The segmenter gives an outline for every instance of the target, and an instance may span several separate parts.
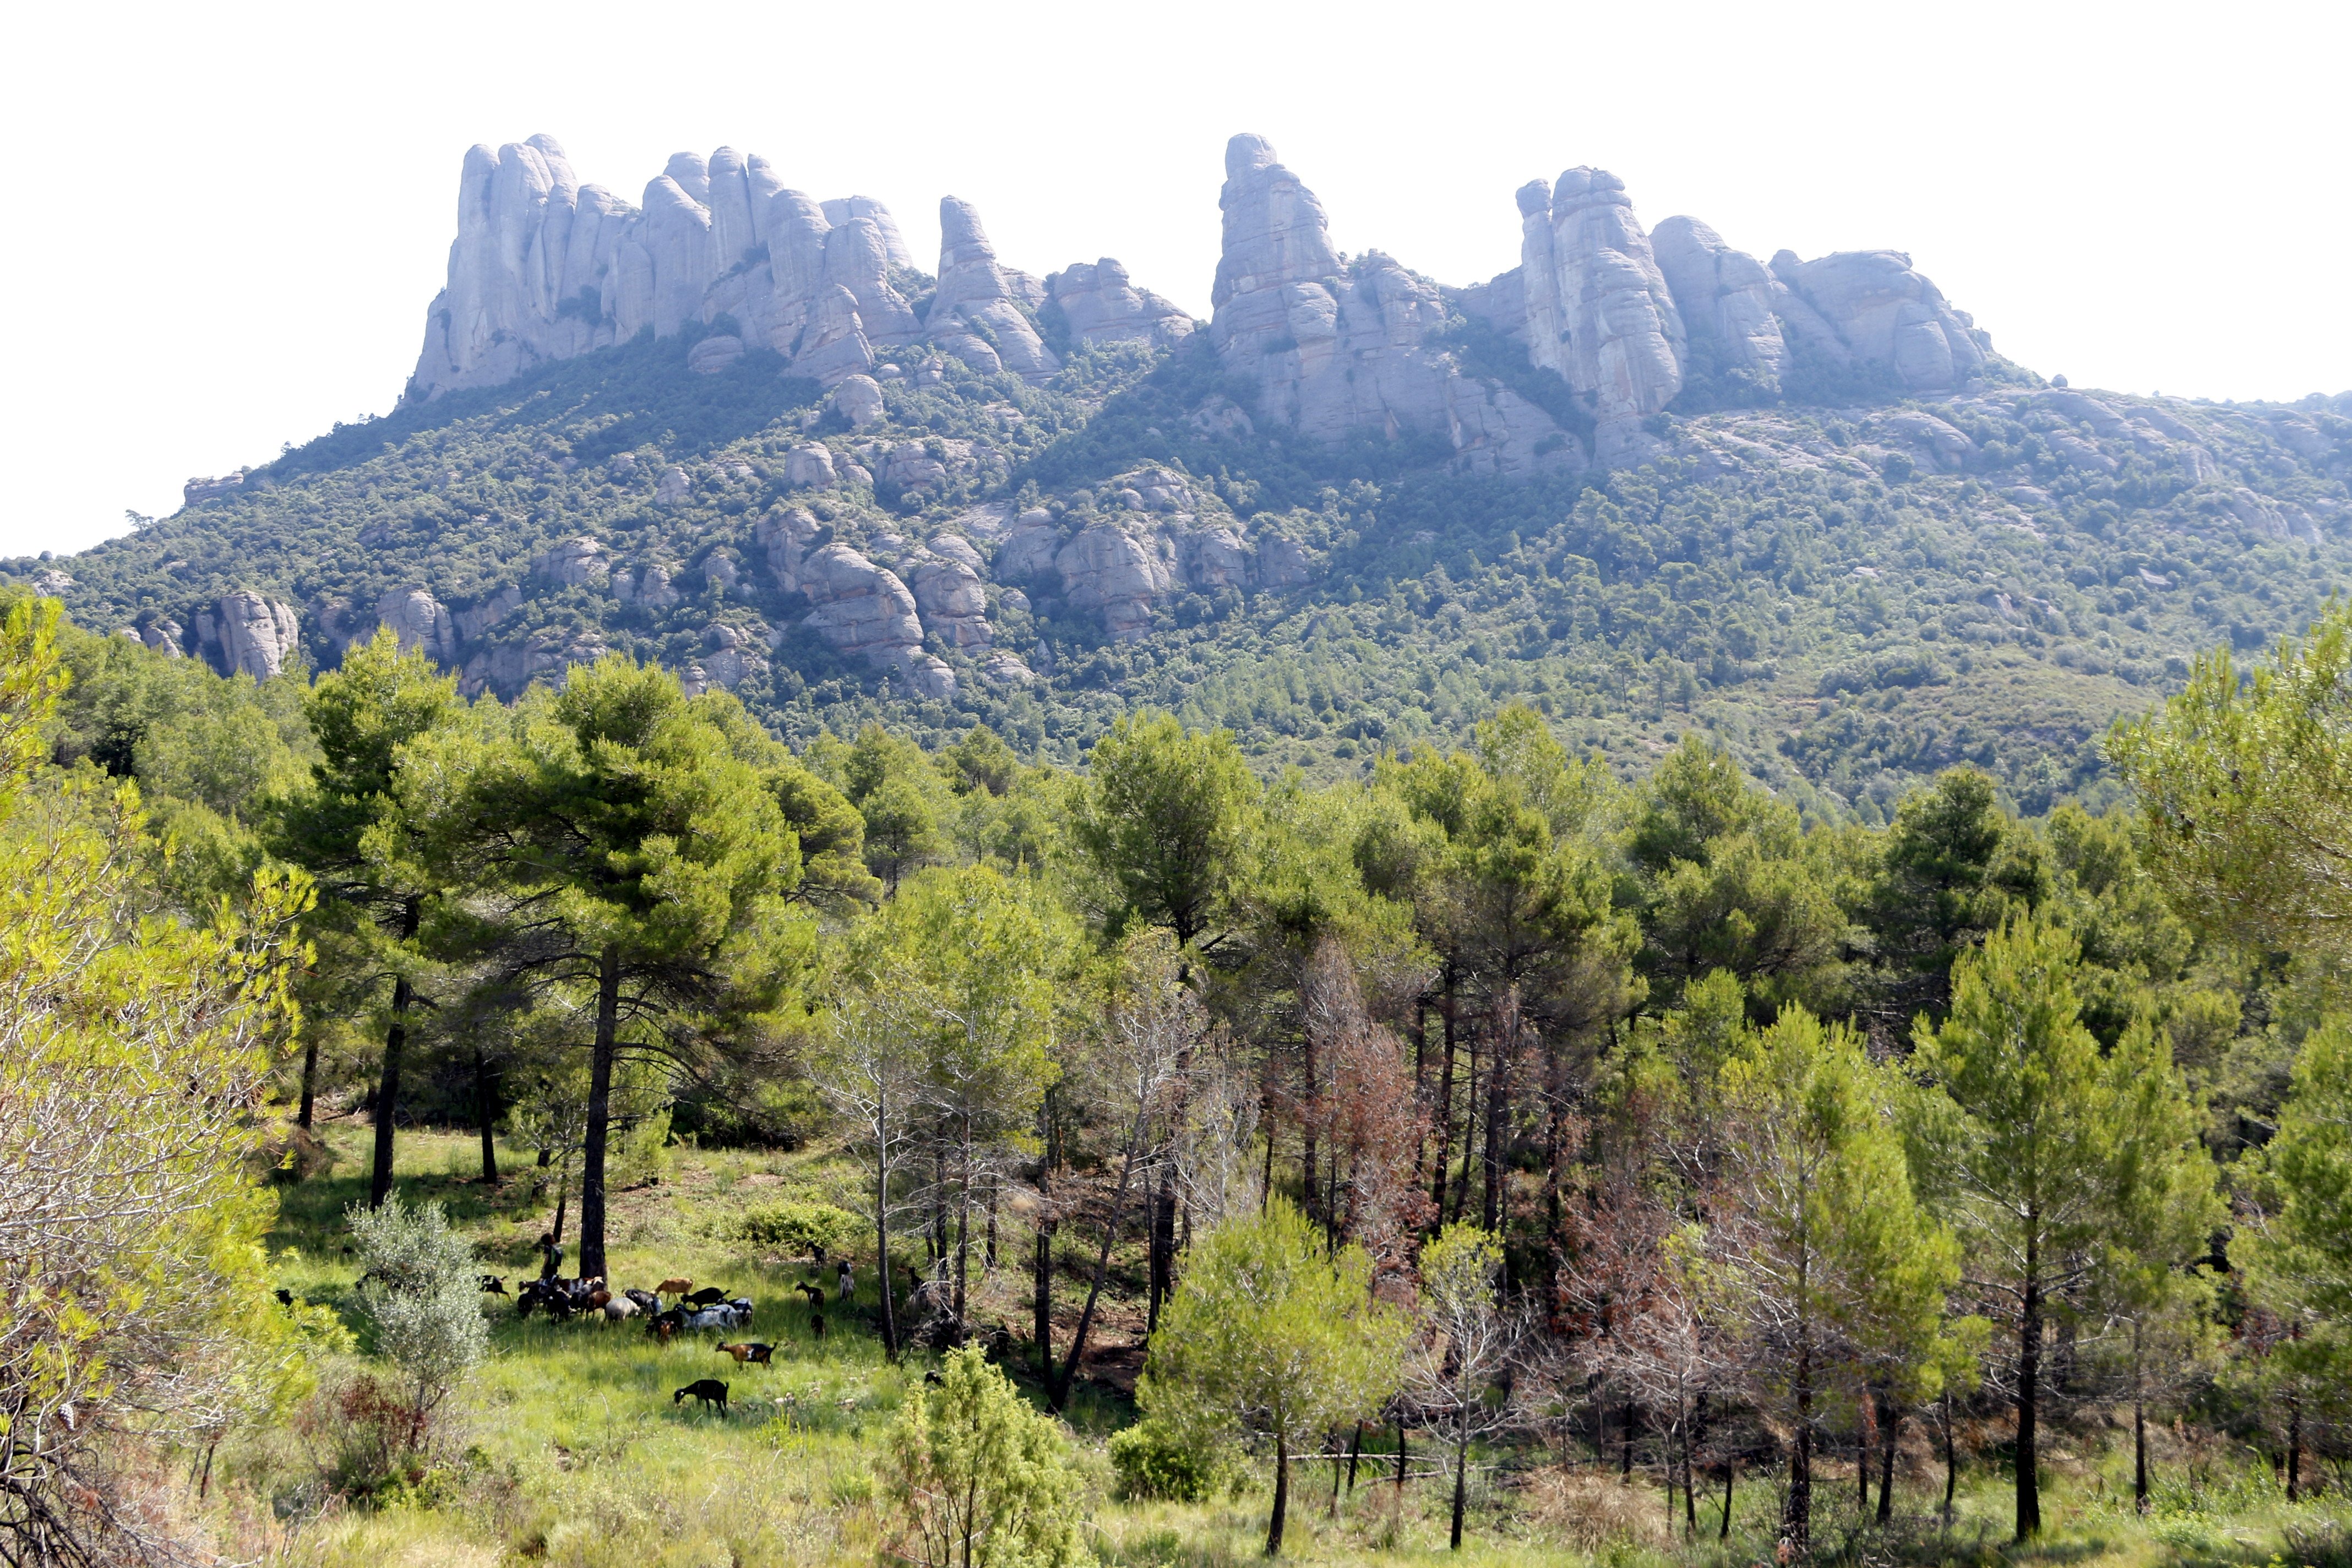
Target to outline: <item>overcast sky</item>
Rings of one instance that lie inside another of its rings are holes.
[[[1216,255],[1223,142],[1236,130],[1261,132],[1323,200],[1342,249],[1381,248],[1447,283],[1471,283],[1517,264],[1516,186],[1583,163],[1616,171],[1647,226],[1686,211],[1751,252],[1902,248],[2014,359],[2079,385],[2257,400],[2352,388],[2352,191],[2342,73],[2352,42],[2346,4],[1697,5],[1039,5],[814,4],[90,6],[50,3],[15,13],[0,98],[10,222],[0,272],[15,320],[0,434],[0,553],[78,550],[122,529],[124,510],[169,514],[184,479],[265,460],[337,421],[388,410],[415,362],[427,304],[443,279],[465,148],[553,134],[582,177],[635,200],[673,151],[729,145],[768,156],[786,181],[821,198],[862,193],[889,203],[919,258],[936,257],[938,197],[975,201],[1004,260],[1037,272],[1111,254],[1145,284],[1204,315]]]

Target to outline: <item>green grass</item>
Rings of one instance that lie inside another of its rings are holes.
[[[222,1451],[223,1498],[250,1557],[327,1568],[545,1563],[578,1568],[750,1568],[879,1561],[887,1533],[877,1463],[900,1401],[926,1370],[920,1356],[893,1367],[863,1321],[832,1310],[823,1342],[810,1336],[807,1306],[788,1288],[815,1271],[793,1260],[753,1256],[725,1239],[725,1218],[744,1205],[791,1194],[854,1201],[853,1175],[825,1151],[787,1155],[675,1149],[660,1184],[615,1195],[612,1277],[646,1285],[678,1272],[742,1291],[759,1302],[751,1337],[777,1344],[773,1367],[738,1366],[703,1336],[662,1346],[634,1324],[519,1322],[505,1303],[493,1305],[494,1349],[448,1426],[442,1468],[415,1495],[370,1510],[327,1503],[300,1423]],[[1871,1568],[2000,1568],[2007,1564],[2348,1568],[2339,1501],[2286,1505],[2267,1468],[2215,1445],[2179,1453],[2162,1434],[2155,1513],[2143,1520],[2128,1505],[2128,1457],[2118,1441],[2052,1455],[2043,1540],[2022,1551],[2008,1542],[2009,1479],[1991,1460],[1965,1461],[1957,1526],[1947,1534],[1931,1517],[1941,1493],[1941,1467],[1921,1456],[1898,1473],[1898,1525],[1883,1532],[1854,1516],[1850,1467],[1822,1466],[1815,1535],[1823,1562]],[[1699,1538],[1683,1542],[1654,1477],[1620,1485],[1610,1468],[1540,1469],[1475,1488],[1465,1552],[1446,1551],[1446,1485],[1418,1476],[1400,1495],[1384,1457],[1372,1457],[1333,1510],[1331,1465],[1309,1460],[1295,1469],[1285,1560],[1311,1564],[1603,1565],[1607,1568],[1748,1568],[1771,1562],[1778,1498],[1769,1475],[1742,1475],[1730,1541],[1716,1541],[1716,1497],[1701,1497]],[[1103,1440],[1133,1412],[1113,1389],[1082,1388],[1070,1415],[1079,1454],[1100,1494],[1089,1545],[1099,1562],[1120,1568],[1202,1568],[1262,1561],[1269,1478],[1252,1474],[1238,1493],[1194,1505],[1110,1501]],[[527,1152],[500,1149],[510,1180],[494,1193],[473,1180],[478,1147],[469,1135],[403,1134],[398,1176],[404,1198],[441,1202],[475,1237],[487,1268],[528,1276],[552,1198],[531,1195]],[[323,1129],[338,1162],[330,1176],[283,1189],[277,1248],[281,1281],[312,1300],[341,1305],[357,1272],[340,1242],[344,1206],[364,1196],[367,1129],[337,1122]],[[673,1403],[673,1390],[706,1375],[732,1385],[726,1416]],[[1019,1269],[992,1282],[980,1315],[992,1321],[1026,1286]],[[861,1306],[873,1309],[872,1268],[860,1258]],[[364,1361],[327,1369],[330,1385]]]

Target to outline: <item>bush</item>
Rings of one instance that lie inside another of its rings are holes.
[[[859,1218],[833,1205],[808,1201],[786,1201],[744,1211],[733,1222],[733,1235],[745,1244],[793,1255],[817,1256],[845,1247],[863,1228]]]
[[[612,1190],[627,1190],[650,1184],[667,1173],[670,1161],[667,1146],[671,1129],[671,1112],[666,1106],[622,1131],[614,1142],[609,1159],[608,1185]]]
[[[968,1347],[945,1357],[939,1384],[922,1390],[905,1403],[883,1468],[883,1480],[896,1517],[898,1556],[931,1568],[966,1568],[976,1562],[1020,1564],[1024,1568],[1066,1568],[1087,1560],[1081,1541],[1086,1488],[1057,1424],[1032,1410],[978,1347]]]
[[[410,1208],[394,1196],[377,1210],[353,1204],[346,1217],[364,1268],[358,1305],[374,1329],[373,1348],[396,1368],[402,1387],[403,1425],[395,1429],[394,1456],[404,1457],[424,1447],[434,1414],[488,1352],[488,1334],[471,1243],[451,1230],[438,1203]]]
[[[1218,1468],[1215,1456],[1157,1421],[1149,1419],[1114,1434],[1108,1444],[1108,1455],[1115,1476],[1114,1495],[1121,1500],[1202,1501],[1215,1489]]]

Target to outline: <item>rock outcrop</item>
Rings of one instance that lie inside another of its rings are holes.
[[[1761,261],[1727,245],[1711,226],[1694,218],[1676,215],[1661,223],[1651,238],[1657,265],[1677,305],[1685,331],[1693,343],[1704,340],[1717,347],[1725,367],[1748,372],[1776,391],[1790,362],[1775,296],[1787,293]]]
[[[1954,390],[1982,372],[1987,358],[1970,318],[1951,309],[1932,282],[1913,268],[1909,256],[1895,251],[1840,252],[1807,263],[1784,250],[1772,258],[1772,274],[1825,321],[1845,349],[1856,358],[1891,370],[1906,391],[1916,393]]]
[[[1055,563],[1072,608],[1098,613],[1113,637],[1128,641],[1149,634],[1151,626],[1151,605],[1176,580],[1171,551],[1157,537],[1147,542],[1109,521],[1097,521],[1085,528],[1056,553]]]
[[[195,651],[223,675],[247,674],[258,681],[278,675],[297,647],[299,632],[299,618],[291,606],[250,590],[237,590],[198,610],[194,617]]]
[[[1563,173],[1557,183],[1532,182],[1519,190],[1527,346],[1531,361],[1559,374],[1590,405],[1597,423],[1597,455],[1605,465],[1644,454],[1641,419],[1664,410],[1680,389],[1685,338],[1682,318],[1619,177],[1601,170],[1578,166]]]
[[[678,153],[633,206],[595,184],[581,184],[555,141],[538,135],[523,142],[469,150],[461,171],[458,223],[445,288],[433,302],[409,396],[425,399],[451,389],[499,384],[550,362],[626,342],[647,330],[659,339],[732,321],[694,343],[688,368],[714,375],[741,363],[751,349],[771,349],[789,361],[789,372],[831,384],[875,365],[877,353],[929,341],[987,374],[1001,368],[1040,380],[1057,366],[1031,318],[1050,298],[1045,282],[1000,262],[968,203],[944,201],[941,274],[923,320],[900,287],[916,265],[887,208],[862,195],[821,202],[788,186],[766,160],[722,147],[709,156]],[[1191,321],[1160,297],[1135,289],[1112,262],[1071,279],[1069,294],[1087,342],[1125,337],[1172,342]],[[188,504],[232,491],[242,479],[190,481]]]
[[[1582,450],[1543,410],[1500,385],[1465,375],[1452,354],[1433,340],[1444,327],[1448,313],[1439,288],[1376,251],[1342,267],[1330,243],[1324,211],[1316,197],[1258,136],[1243,134],[1229,142],[1222,195],[1223,245],[1213,294],[1212,339],[1228,368],[1258,383],[1257,423],[1292,428],[1323,444],[1338,444],[1356,431],[1444,436],[1470,468],[1512,473],[1580,464]]]
[[[1048,300],[1060,311],[1071,340],[1089,345],[1119,342],[1141,342],[1156,348],[1169,347],[1187,337],[1200,325],[1175,305],[1153,292],[1134,287],[1125,268],[1114,258],[1105,258],[1093,264],[1077,263],[1050,276],[1044,281]]]
[[[421,649],[437,665],[453,668],[457,662],[458,640],[454,618],[441,602],[423,587],[388,589],[378,600],[375,610],[379,625],[392,628],[403,650]]]
[[[814,551],[798,568],[799,586],[815,607],[802,622],[836,650],[900,674],[922,695],[940,697],[953,693],[954,673],[942,661],[922,651],[923,630],[913,595],[898,576],[847,545],[836,542]]]
[[[1006,369],[1031,380],[1042,380],[1059,368],[1059,361],[1047,347],[1020,303],[1031,289],[1019,287],[999,262],[971,205],[950,196],[940,201],[941,254],[937,289],[923,321],[929,340],[985,374]]]

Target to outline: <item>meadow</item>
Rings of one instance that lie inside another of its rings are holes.
[[[321,1472],[333,1426],[318,1415],[341,1379],[368,1363],[365,1342],[327,1367],[311,1411],[219,1457],[220,1502],[253,1554],[307,1568],[416,1568],[539,1563],[578,1568],[735,1568],[890,1561],[892,1532],[877,1474],[899,1404],[935,1358],[915,1352],[894,1366],[879,1342],[870,1249],[857,1254],[857,1311],[831,1305],[833,1270],[728,1240],[730,1216],[787,1194],[855,1199],[853,1171],[831,1151],[760,1152],[672,1147],[658,1181],[614,1195],[613,1265],[615,1282],[648,1285],[680,1273],[751,1297],[759,1305],[749,1337],[776,1345],[772,1367],[738,1366],[702,1334],[658,1344],[635,1323],[519,1321],[509,1303],[488,1298],[495,1349],[446,1420],[436,1465],[415,1484],[365,1503],[333,1498]],[[1933,1432],[1914,1424],[1897,1466],[1895,1520],[1884,1528],[1855,1512],[1852,1458],[1817,1460],[1816,1553],[1824,1563],[2154,1568],[2163,1564],[2352,1565],[2352,1521],[2334,1474],[2318,1499],[2290,1505],[2263,1458],[2182,1426],[2155,1433],[2153,1509],[2144,1519],[2131,1510],[2127,1413],[2091,1406],[2044,1453],[2046,1533],[2029,1548],[2009,1542],[2010,1484],[1998,1423],[1960,1421],[1960,1481],[1950,1529],[1941,1523],[1942,1458]],[[1481,1454],[1465,1549],[1446,1551],[1446,1487],[1425,1439],[1408,1438],[1408,1482],[1396,1484],[1393,1436],[1369,1437],[1353,1484],[1328,1455],[1297,1471],[1284,1558],[1298,1563],[1738,1568],[1772,1561],[1780,1495],[1769,1472],[1738,1475],[1727,1539],[1719,1484],[1702,1488],[1695,1539],[1643,1455],[1624,1478],[1619,1456],[1523,1447]],[[1067,1422],[1096,1496],[1090,1548],[1103,1564],[1195,1568],[1262,1561],[1267,1479],[1254,1464],[1201,1505],[1117,1500],[1104,1443],[1136,1415],[1120,1371],[1133,1352],[1116,1314],[1097,1381],[1077,1390]],[[441,1202],[510,1290],[537,1271],[534,1241],[552,1215],[553,1194],[534,1194],[530,1150],[501,1144],[502,1186],[482,1186],[474,1133],[404,1131],[397,1184],[407,1202]],[[329,1173],[280,1187],[280,1220],[270,1239],[278,1281],[302,1299],[333,1306],[352,1294],[354,1270],[341,1242],[344,1206],[365,1197],[368,1128],[356,1117],[324,1121],[319,1131],[336,1161]],[[998,1273],[973,1317],[1016,1321],[1023,1280]],[[677,1387],[713,1375],[731,1385],[725,1415],[672,1400]],[[818,1340],[796,1283],[820,1279],[828,1288],[827,1331]]]

